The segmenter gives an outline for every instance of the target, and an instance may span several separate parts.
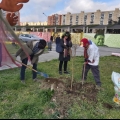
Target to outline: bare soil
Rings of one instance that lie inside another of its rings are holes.
[[[57,118],[61,119],[63,118],[67,118],[68,116],[68,110],[73,104],[74,103],[80,103],[80,101],[85,101],[89,103],[97,103],[97,96],[98,90],[95,89],[95,85],[92,83],[85,83],[82,85],[83,84],[79,82],[77,83],[73,82],[71,87],[71,78],[67,77],[66,78],[62,77],[58,78],[46,78],[41,84],[40,88],[43,89],[49,89],[54,90],[54,94],[51,100],[51,102],[52,102],[57,106],[54,109],[48,108],[45,110],[45,114],[53,114],[58,113],[57,116]],[[104,104],[103,105],[103,106],[109,109],[112,109],[112,106],[106,103]]]

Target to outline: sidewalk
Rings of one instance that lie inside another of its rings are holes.
[[[48,53],[45,53],[39,56],[39,63],[42,62],[50,61],[51,60],[56,59],[60,56],[59,55],[56,51],[48,51]],[[0,70],[3,70],[10,69],[10,67],[9,67],[5,65],[1,67],[0,66]],[[11,68],[14,68],[19,67],[14,64],[13,64],[8,65],[12,67]],[[20,58],[18,55],[17,60],[21,62]],[[30,61],[29,63],[28,61],[28,65],[31,65]]]
[[[59,55],[60,54],[56,52],[55,49],[56,46],[54,42],[52,45],[52,51],[48,51],[48,53],[45,53],[39,56],[39,64],[41,62],[45,62],[50,61],[54,59],[58,59]],[[112,53],[119,53],[120,52],[120,48],[115,48],[103,47],[99,47],[100,56],[111,56]],[[83,48],[79,47],[78,48],[76,51],[76,56],[83,56]],[[0,66],[0,70],[10,69],[11,68],[9,67],[7,66],[2,66],[1,68]],[[9,65],[11,66],[11,67],[12,68],[19,67],[14,64]],[[21,62],[20,57],[17,57],[17,60]],[[28,65],[31,65],[30,61],[29,63],[28,61]]]

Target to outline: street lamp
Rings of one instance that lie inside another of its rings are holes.
[[[44,12],[43,14],[48,18],[48,17]],[[48,24],[48,19],[47,21],[47,26]]]
[[[47,16],[44,12],[43,14],[47,17]]]

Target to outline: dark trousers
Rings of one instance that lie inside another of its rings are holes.
[[[25,79],[25,74],[26,66],[22,65],[21,68],[20,75],[20,79],[23,80]],[[27,65],[28,61],[28,58],[26,58],[22,60],[22,63],[26,65]],[[32,77],[34,80],[37,76],[37,73],[33,71],[32,72],[33,76]],[[36,70],[37,70],[37,64],[33,64],[33,67],[32,68]]]
[[[100,77],[99,66],[94,66],[87,64],[85,66],[85,71],[84,68],[84,64],[83,66],[82,75],[82,79],[87,80],[87,75],[89,70],[91,69],[92,73],[94,77],[95,83],[96,81],[96,85],[102,86],[101,85]],[[83,77],[84,74],[84,79]]]
[[[59,71],[62,71],[63,62],[64,64],[64,71],[67,71],[67,65],[68,61],[60,61],[59,64]]]

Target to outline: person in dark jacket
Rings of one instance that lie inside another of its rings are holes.
[[[56,44],[59,43],[60,39],[60,35],[58,33],[58,37],[57,35],[55,42]]]
[[[37,65],[39,57],[39,55],[41,55],[44,51],[46,45],[46,41],[43,39],[39,40],[41,41],[35,40],[31,41],[26,43],[26,44],[28,47],[30,52],[29,53],[31,61],[32,66],[33,64],[33,69],[37,70]],[[16,53],[16,58],[19,54],[21,59],[21,60],[23,64],[27,65],[28,59],[25,53],[21,47]],[[25,78],[25,72],[26,66],[22,65],[20,74],[20,78],[22,83],[25,83],[25,80],[24,82]],[[37,80],[36,76],[37,78],[37,73],[33,71],[32,70],[33,74],[33,81],[36,81]]]
[[[60,39],[60,43],[63,48],[64,48],[63,51],[64,52],[59,53],[59,62],[60,60],[59,65],[59,73],[61,76],[62,72],[62,68],[64,62],[64,72],[65,74],[69,74],[68,70],[67,72],[67,65],[69,60],[70,62],[70,54],[72,45],[71,38],[71,34],[69,32],[65,32],[62,36],[62,39]]]

